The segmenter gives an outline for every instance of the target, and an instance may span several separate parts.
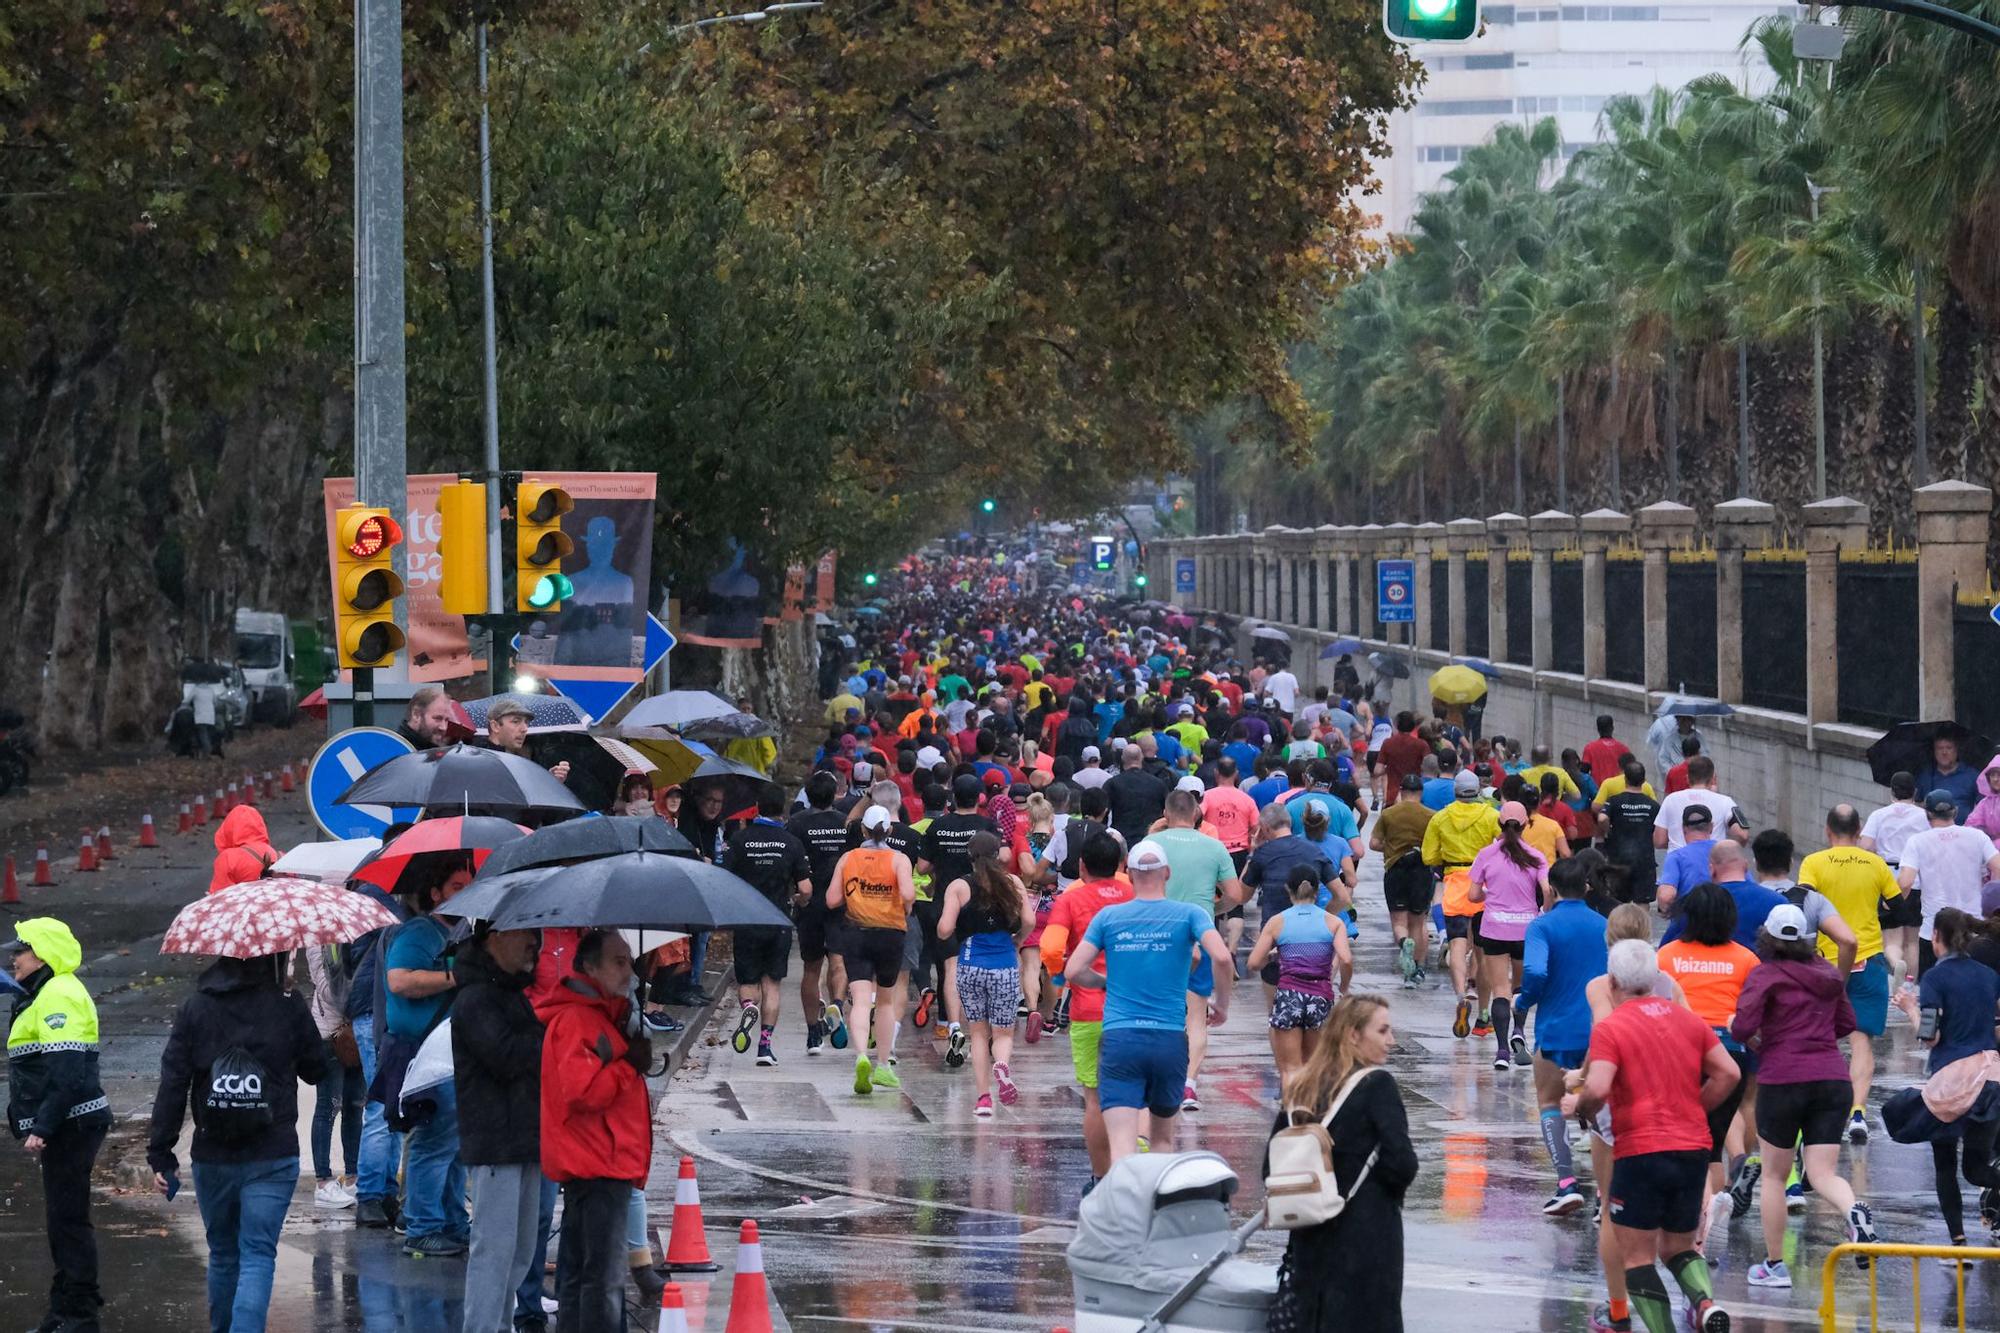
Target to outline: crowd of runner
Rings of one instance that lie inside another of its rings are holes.
[[[1479,708],[1390,712],[1346,657],[1308,689],[1280,653],[1245,657],[1233,633],[1160,605],[1112,604],[1068,590],[1033,591],[987,560],[912,559],[846,636],[824,640],[825,733],[802,791],[768,798],[722,859],[795,915],[803,1055],[852,1050],[856,1094],[893,1087],[906,1026],[941,1044],[946,1068],[970,1066],[979,1118],[1015,1103],[1014,1041],[1067,1040],[1094,1184],[1125,1154],[1171,1147],[1178,1115],[1199,1110],[1208,1030],[1226,1019],[1239,972],[1257,973],[1283,1105],[1349,1057],[1318,1051],[1324,1031],[1393,1044],[1378,997],[1347,1013],[1357,938],[1385,927],[1404,989],[1452,988],[1455,1037],[1490,1044],[1494,1076],[1531,1078],[1553,1187],[1542,1211],[1559,1219],[1591,1208],[1573,1144],[1587,1142],[1607,1296],[1594,1313],[1598,1328],[1667,1333],[1673,1312],[1656,1260],[1683,1293],[1691,1326],[1712,1333],[1730,1326],[1709,1285],[1708,1233],[1759,1209],[1765,1249],[1748,1282],[1787,1288],[1786,1225],[1818,1197],[1859,1243],[1877,1239],[1870,1209],[1840,1172],[1841,1144],[1864,1145],[1880,1125],[1933,1147],[1940,1210],[1951,1244],[1969,1243],[1959,1177],[1978,1188],[1978,1222],[2000,1236],[1994,1024],[2000,1017],[2000,759],[1977,771],[1942,740],[1923,774],[1899,773],[1875,808],[1836,804],[1802,860],[1786,831],[1752,826],[1691,719],[1662,718],[1633,753],[1607,715],[1579,749],[1482,734]],[[792,932],[738,933],[736,1051],[776,1064]],[[1874,1053],[1896,1007],[1929,1044],[1929,1085],[1871,1107]],[[1379,855],[1386,920],[1361,920],[1353,905],[1358,866]]]

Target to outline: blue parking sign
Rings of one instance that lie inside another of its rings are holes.
[[[1377,561],[1378,587],[1378,622],[1385,624],[1413,622],[1415,618],[1414,561],[1407,559],[1386,559]]]
[[[1190,597],[1196,593],[1196,560],[1191,557],[1177,557],[1175,562],[1174,577],[1174,591],[1177,596]]]

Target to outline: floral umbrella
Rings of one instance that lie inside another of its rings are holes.
[[[197,954],[245,959],[282,953],[323,944],[347,943],[375,929],[396,925],[394,914],[369,896],[297,877],[278,877],[237,884],[201,898],[182,909],[166,933],[160,950],[164,953]]]

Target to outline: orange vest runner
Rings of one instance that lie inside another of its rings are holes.
[[[895,862],[897,854],[892,848],[863,848],[847,851],[844,859],[842,888],[846,916],[849,923],[858,927],[903,932],[907,927],[907,918],[898,883]]]

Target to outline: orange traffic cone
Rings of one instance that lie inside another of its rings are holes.
[[[721,1266],[713,1260],[707,1244],[693,1157],[684,1155],[681,1159],[676,1189],[671,1234],[662,1266],[673,1272],[717,1272]]]
[[[267,800],[275,799],[277,793],[275,774],[270,770],[265,770],[262,776],[260,792],[262,799]]]
[[[292,765],[288,762],[280,769],[280,790],[284,793],[292,793],[295,789],[295,779]]]
[[[257,804],[259,794],[258,789],[254,776],[249,773],[245,773],[239,785],[240,799],[242,804],[253,806]]]
[[[11,905],[19,903],[20,897],[15,858],[12,853],[7,853],[4,860],[4,883],[0,885],[0,903]]]
[[[80,872],[95,872],[98,868],[92,834],[86,829],[82,836],[79,850],[78,861],[76,869]]]
[[[662,1296],[661,1315],[657,1333],[690,1333],[682,1292],[679,1284],[670,1282],[665,1285]]]
[[[102,825],[96,836],[96,853],[98,861],[102,863],[115,858],[111,832],[108,825]]]
[[[177,834],[183,835],[192,831],[193,823],[190,804],[184,801],[180,804],[177,825]]]
[[[198,792],[193,799],[192,822],[195,827],[205,826],[209,820],[209,810],[207,798]]]
[[[37,886],[53,885],[52,868],[46,844],[38,844],[34,875],[31,883]]]
[[[221,807],[225,812],[232,811],[242,803],[237,783],[233,780],[228,783],[224,792]]]
[[[142,814],[142,821],[137,845],[141,848],[155,848],[159,847],[153,818],[150,812]]]
[[[724,1333],[774,1333],[769,1306],[769,1298],[757,1226],[754,1220],[745,1219],[741,1227],[729,1313]]]

